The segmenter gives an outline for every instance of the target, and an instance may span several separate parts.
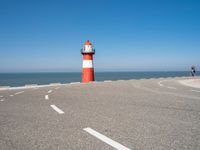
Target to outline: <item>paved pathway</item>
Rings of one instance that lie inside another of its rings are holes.
[[[87,84],[75,84],[61,85],[50,87],[24,89],[0,91],[0,150],[41,150],[46,149],[50,150],[79,149],[92,150],[96,149],[100,150],[111,149],[134,149],[139,150],[143,149],[148,150],[152,149],[156,150],[161,149],[192,150],[200,150],[200,89],[187,86],[180,84],[179,80],[183,80],[186,78],[161,78],[159,79],[131,80],[127,81],[103,82],[99,82]]]

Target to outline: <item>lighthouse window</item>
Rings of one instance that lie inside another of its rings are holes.
[[[92,52],[92,48],[91,45],[85,45],[85,52]]]

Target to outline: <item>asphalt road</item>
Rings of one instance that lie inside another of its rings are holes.
[[[0,150],[67,150],[71,149],[76,150],[80,149],[85,150],[127,149],[144,150],[199,150],[200,148],[200,89],[188,87],[180,84],[178,81],[184,78],[162,78],[158,79],[131,80],[125,81],[103,82],[98,82],[87,84],[76,84],[60,85],[52,87],[48,87],[28,89],[0,91]]]

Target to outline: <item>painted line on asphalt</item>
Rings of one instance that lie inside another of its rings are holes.
[[[54,105],[50,105],[54,110],[60,114],[64,114],[64,112],[56,106]]]
[[[6,99],[1,99],[0,101],[2,102]]]
[[[0,95],[0,98],[3,98],[5,96]]]
[[[52,93],[52,90],[49,90],[48,93]]]
[[[48,100],[49,100],[49,96],[47,95],[45,95],[45,99]]]
[[[122,150],[130,150],[130,149],[126,147],[115,141],[114,141],[111,139],[103,135],[92,129],[88,127],[83,129],[83,130],[87,132],[100,140],[115,148],[115,149]]]
[[[143,90],[154,93],[158,94],[162,94],[175,96],[178,97],[191,99],[200,100],[200,97],[195,96],[191,96],[183,94],[184,93],[180,94],[176,93],[167,91],[164,91],[160,92],[162,91],[157,91],[150,88],[144,87],[143,87],[139,85],[132,84],[133,86],[134,87],[138,89]]]
[[[13,97],[15,95],[10,95],[10,97]]]
[[[159,81],[158,84],[160,84],[158,85],[162,87],[163,86],[162,82],[164,81]]]
[[[177,89],[174,87],[169,86],[166,88],[171,89]]]
[[[59,89],[61,87],[56,87],[55,90]]]
[[[21,94],[25,92],[23,91],[15,93],[15,95]]]
[[[200,92],[200,91],[196,90],[191,90],[189,91],[196,92]]]

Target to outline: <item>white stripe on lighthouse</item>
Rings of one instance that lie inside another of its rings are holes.
[[[91,60],[83,60],[83,68],[93,68],[93,61]]]

